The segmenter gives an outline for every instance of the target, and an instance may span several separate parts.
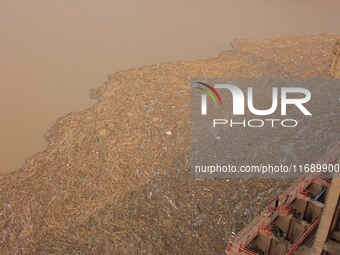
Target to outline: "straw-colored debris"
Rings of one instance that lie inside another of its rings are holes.
[[[334,57],[331,65],[330,72],[330,76],[337,78],[340,78],[340,45],[340,41],[337,41],[334,47],[333,51]]]
[[[186,164],[189,147],[189,92],[188,77],[227,78],[291,75],[302,77],[327,76],[332,62],[332,49],[339,35],[304,36],[261,41],[237,40],[233,42],[234,50],[221,53],[218,57],[205,60],[183,61],[142,67],[113,74],[107,84],[91,93],[98,101],[95,105],[83,111],[69,114],[58,120],[48,133],[48,148],[27,161],[21,170],[0,178],[0,254],[200,254],[222,254],[225,247],[226,238],[232,231],[236,232],[252,218],[289,183],[277,180],[247,180],[189,181]]]

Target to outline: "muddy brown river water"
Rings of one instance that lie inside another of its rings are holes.
[[[226,0],[212,1],[196,0],[148,1],[126,0],[105,1],[73,0],[46,1],[38,0],[29,1],[1,0],[0,5],[0,112],[1,119],[0,132],[0,173],[10,172],[21,166],[26,158],[43,149],[46,145],[43,136],[57,118],[69,112],[84,109],[93,102],[88,97],[89,89],[101,85],[109,73],[121,70],[145,65],[182,59],[193,59],[214,57],[221,51],[229,48],[230,41],[235,38],[251,38],[258,39],[286,35],[299,35],[325,33],[340,33],[340,2],[336,0],[321,1],[315,0],[248,0],[240,1]]]

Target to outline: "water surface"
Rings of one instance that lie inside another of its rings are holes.
[[[92,103],[88,96],[89,89],[101,85],[107,74],[120,70],[150,64],[185,59],[192,59],[214,57],[221,51],[229,48],[229,43],[232,39],[242,37],[258,39],[282,35],[298,35],[331,32],[340,34],[340,2],[336,0],[323,1],[315,0],[245,0],[241,1],[229,0],[173,0],[169,1],[105,0],[98,1],[82,0],[34,0],[30,1],[0,0],[0,114],[1,118],[0,133],[0,174],[14,170],[23,164],[24,159],[45,148],[46,144],[43,135],[57,118],[69,112],[83,109]]]

